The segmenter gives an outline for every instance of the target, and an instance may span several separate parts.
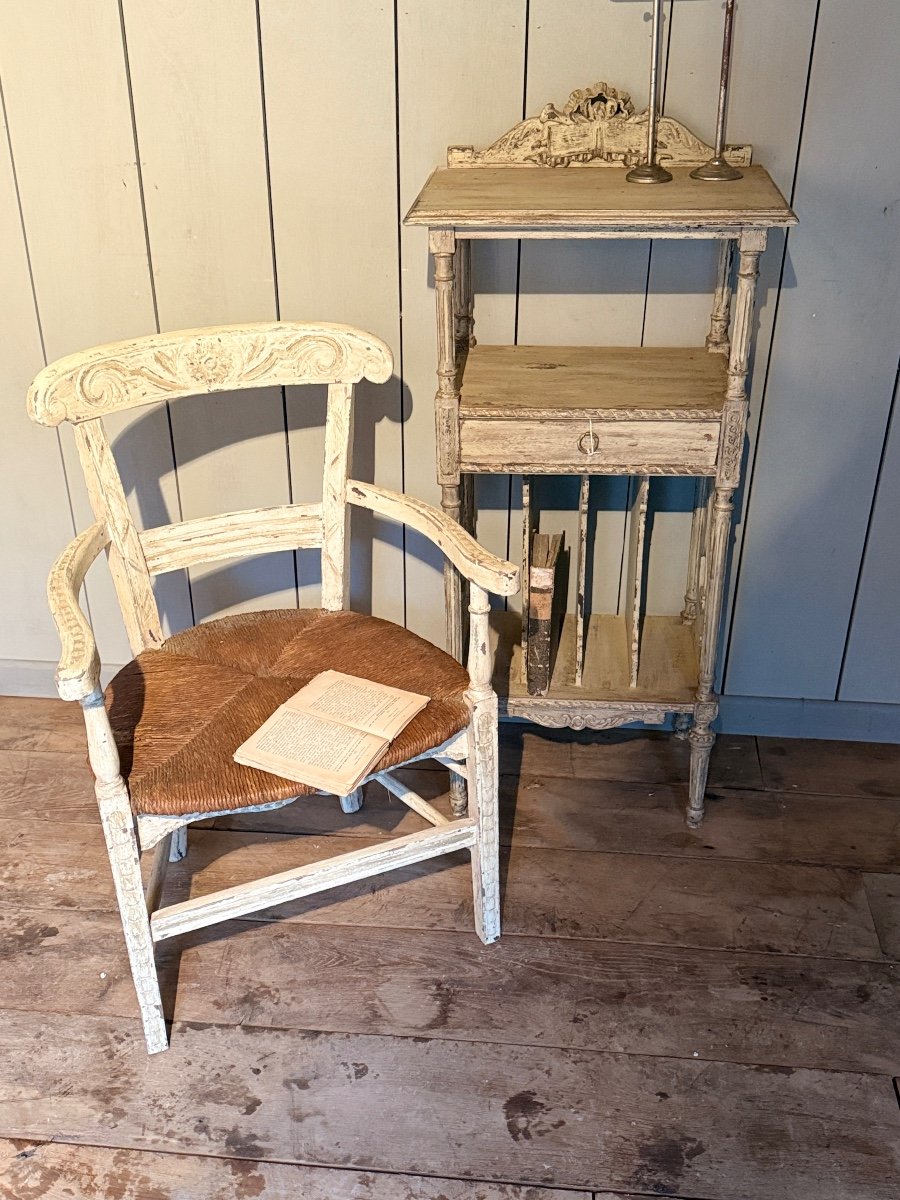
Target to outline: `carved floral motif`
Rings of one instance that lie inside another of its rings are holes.
[[[738,481],[745,434],[745,405],[741,403],[727,408],[724,418],[721,439],[719,470],[719,478],[726,482]]]
[[[389,347],[373,336],[345,326],[272,324],[157,335],[86,351],[50,365],[38,376],[29,394],[29,407],[34,419],[51,426],[65,420],[83,420],[123,408],[203,392],[224,391],[243,387],[308,383],[354,382],[364,377],[379,383],[389,378],[393,365]]]

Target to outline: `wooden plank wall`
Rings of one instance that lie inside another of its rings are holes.
[[[25,385],[42,361],[100,341],[180,326],[277,316],[349,321],[381,334],[395,349],[397,371],[388,386],[360,389],[355,470],[386,485],[436,501],[433,461],[434,319],[425,232],[399,228],[399,220],[449,141],[484,143],[545,103],[599,78],[646,98],[649,0],[428,0],[361,6],[349,0],[196,0],[35,0],[0,11],[0,77],[8,139],[0,154],[0,242],[6,263],[0,381],[7,568],[0,586],[0,691],[49,693],[56,643],[43,604],[44,575],[55,552],[89,512],[70,438],[29,427],[21,406]],[[863,22],[840,0],[746,0],[739,8],[730,135],[750,142],[802,216],[799,229],[773,238],[761,276],[748,485],[740,498],[725,636],[725,691],[753,709],[754,698],[807,698],[833,705],[829,733],[839,735],[841,706],[872,705],[878,736],[900,739],[900,619],[896,607],[899,436],[888,437],[898,362],[900,175],[891,143],[900,105],[892,79],[900,10],[892,0],[871,0]],[[476,246],[477,334],[485,342],[697,344],[706,332],[713,249],[699,244],[506,243]],[[121,420],[113,428],[126,482],[141,524],[317,495],[323,397],[315,391],[272,391],[182,404]],[[353,566],[353,602],[439,641],[444,635],[437,557],[415,535],[359,519]],[[159,583],[167,626],[242,608],[317,602],[318,565],[305,553],[169,577]],[[665,109],[711,137],[721,34],[721,7],[712,0],[666,0]],[[660,613],[680,610],[692,488],[675,479],[651,487],[650,606]],[[627,482],[597,480],[590,495],[598,552],[591,579],[594,608],[616,607],[627,531]],[[479,480],[480,535],[490,548],[516,558],[522,525],[518,481]],[[99,568],[88,579],[87,596],[108,663],[128,657],[111,588]],[[561,480],[541,480],[536,490],[546,527],[574,533],[575,487]],[[793,709],[778,701],[778,732],[790,734]]]

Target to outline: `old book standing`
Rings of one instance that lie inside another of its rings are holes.
[[[563,535],[536,533],[533,538],[529,566],[526,602],[527,620],[524,659],[527,689],[530,695],[545,695],[549,687],[559,634],[559,610],[560,594],[565,588],[565,580],[559,581],[560,567],[565,560],[562,551]]]
[[[752,164],[750,146],[727,146],[728,161],[742,168],[742,178],[713,187],[690,176],[714,151],[671,116],[659,120],[658,158],[674,177],[664,188],[627,187],[622,169],[639,161],[646,142],[647,113],[636,113],[629,96],[604,83],[573,92],[562,109],[550,104],[484,149],[450,147],[447,167],[435,169],[410,210],[407,223],[428,226],[434,265],[438,337],[436,419],[438,480],[445,512],[472,530],[471,477],[478,473],[520,473],[523,477],[525,576],[530,542],[530,478],[563,473],[580,476],[577,605],[565,618],[556,663],[545,695],[530,695],[522,659],[528,633],[514,613],[500,614],[495,682],[504,712],[550,726],[604,729],[636,721],[660,724],[671,714],[692,728],[688,820],[694,826],[702,819],[707,770],[718,706],[713,688],[734,491],[739,482],[747,416],[747,380],[758,264],[770,228],[791,226],[797,219],[765,170]],[[471,260],[473,241],[494,238],[660,238],[717,240],[721,247],[709,335],[703,348],[476,345]],[[645,613],[648,511],[654,476],[696,476],[696,497],[682,614],[673,618]],[[585,596],[589,479],[596,474],[632,477],[624,594],[618,613],[589,613]],[[451,570],[446,574],[449,649],[459,658],[463,648],[461,583]]]

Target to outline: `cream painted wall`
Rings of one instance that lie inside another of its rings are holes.
[[[0,75],[7,138],[0,147],[0,246],[5,267],[0,350],[0,494],[7,516],[0,598],[0,691],[51,694],[56,641],[42,596],[53,555],[87,519],[87,504],[70,437],[31,427],[24,415],[23,390],[44,361],[94,343],[161,329],[275,316],[349,321],[381,334],[396,350],[397,375],[387,386],[360,390],[356,471],[435,501],[432,406],[435,352],[432,290],[424,231],[401,228],[400,219],[449,142],[485,142],[575,87],[603,78],[645,100],[649,0],[120,0],[32,0],[0,8]],[[900,5],[870,0],[864,22],[845,0],[744,0],[739,6],[730,135],[749,142],[795,204],[803,223],[786,238],[775,235],[762,265],[748,481],[739,509],[725,636],[724,723],[730,728],[900,740],[900,615],[883,597],[897,591],[898,438],[889,436],[898,363],[900,170],[891,140],[900,118],[892,52],[900,37]],[[478,334],[482,341],[684,344],[703,342],[712,274],[711,248],[700,244],[478,243]],[[114,425],[118,453],[140,523],[316,495],[322,396],[272,391],[139,413]],[[443,626],[439,564],[413,534],[359,522],[354,563],[353,602],[441,641]],[[282,556],[161,580],[160,596],[168,628],[237,608],[316,602],[319,574],[312,558]],[[718,0],[666,0],[665,109],[710,138],[722,29]],[[676,480],[656,482],[649,601],[661,613],[681,608],[691,489]],[[625,529],[626,487],[597,482],[596,606],[616,605]],[[518,481],[479,480],[480,536],[492,549],[516,556],[521,520]],[[115,666],[128,656],[112,593],[100,567],[89,576],[87,597],[105,661]],[[571,487],[552,479],[539,485],[548,521],[572,530]]]

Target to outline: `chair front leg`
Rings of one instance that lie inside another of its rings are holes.
[[[486,945],[500,937],[499,836],[498,701],[491,685],[492,661],[490,646],[488,616],[490,609],[487,592],[472,583],[469,608],[471,616],[469,658],[470,685],[465,697],[470,711],[468,734],[468,811],[476,824],[476,841],[471,850],[476,933]]]
[[[141,877],[140,855],[127,788],[119,772],[119,756],[112,734],[101,691],[97,690],[81,701],[87,730],[90,761],[95,775],[95,790],[132,974],[149,1054],[158,1053],[169,1048],[155,958],[154,947]]]

